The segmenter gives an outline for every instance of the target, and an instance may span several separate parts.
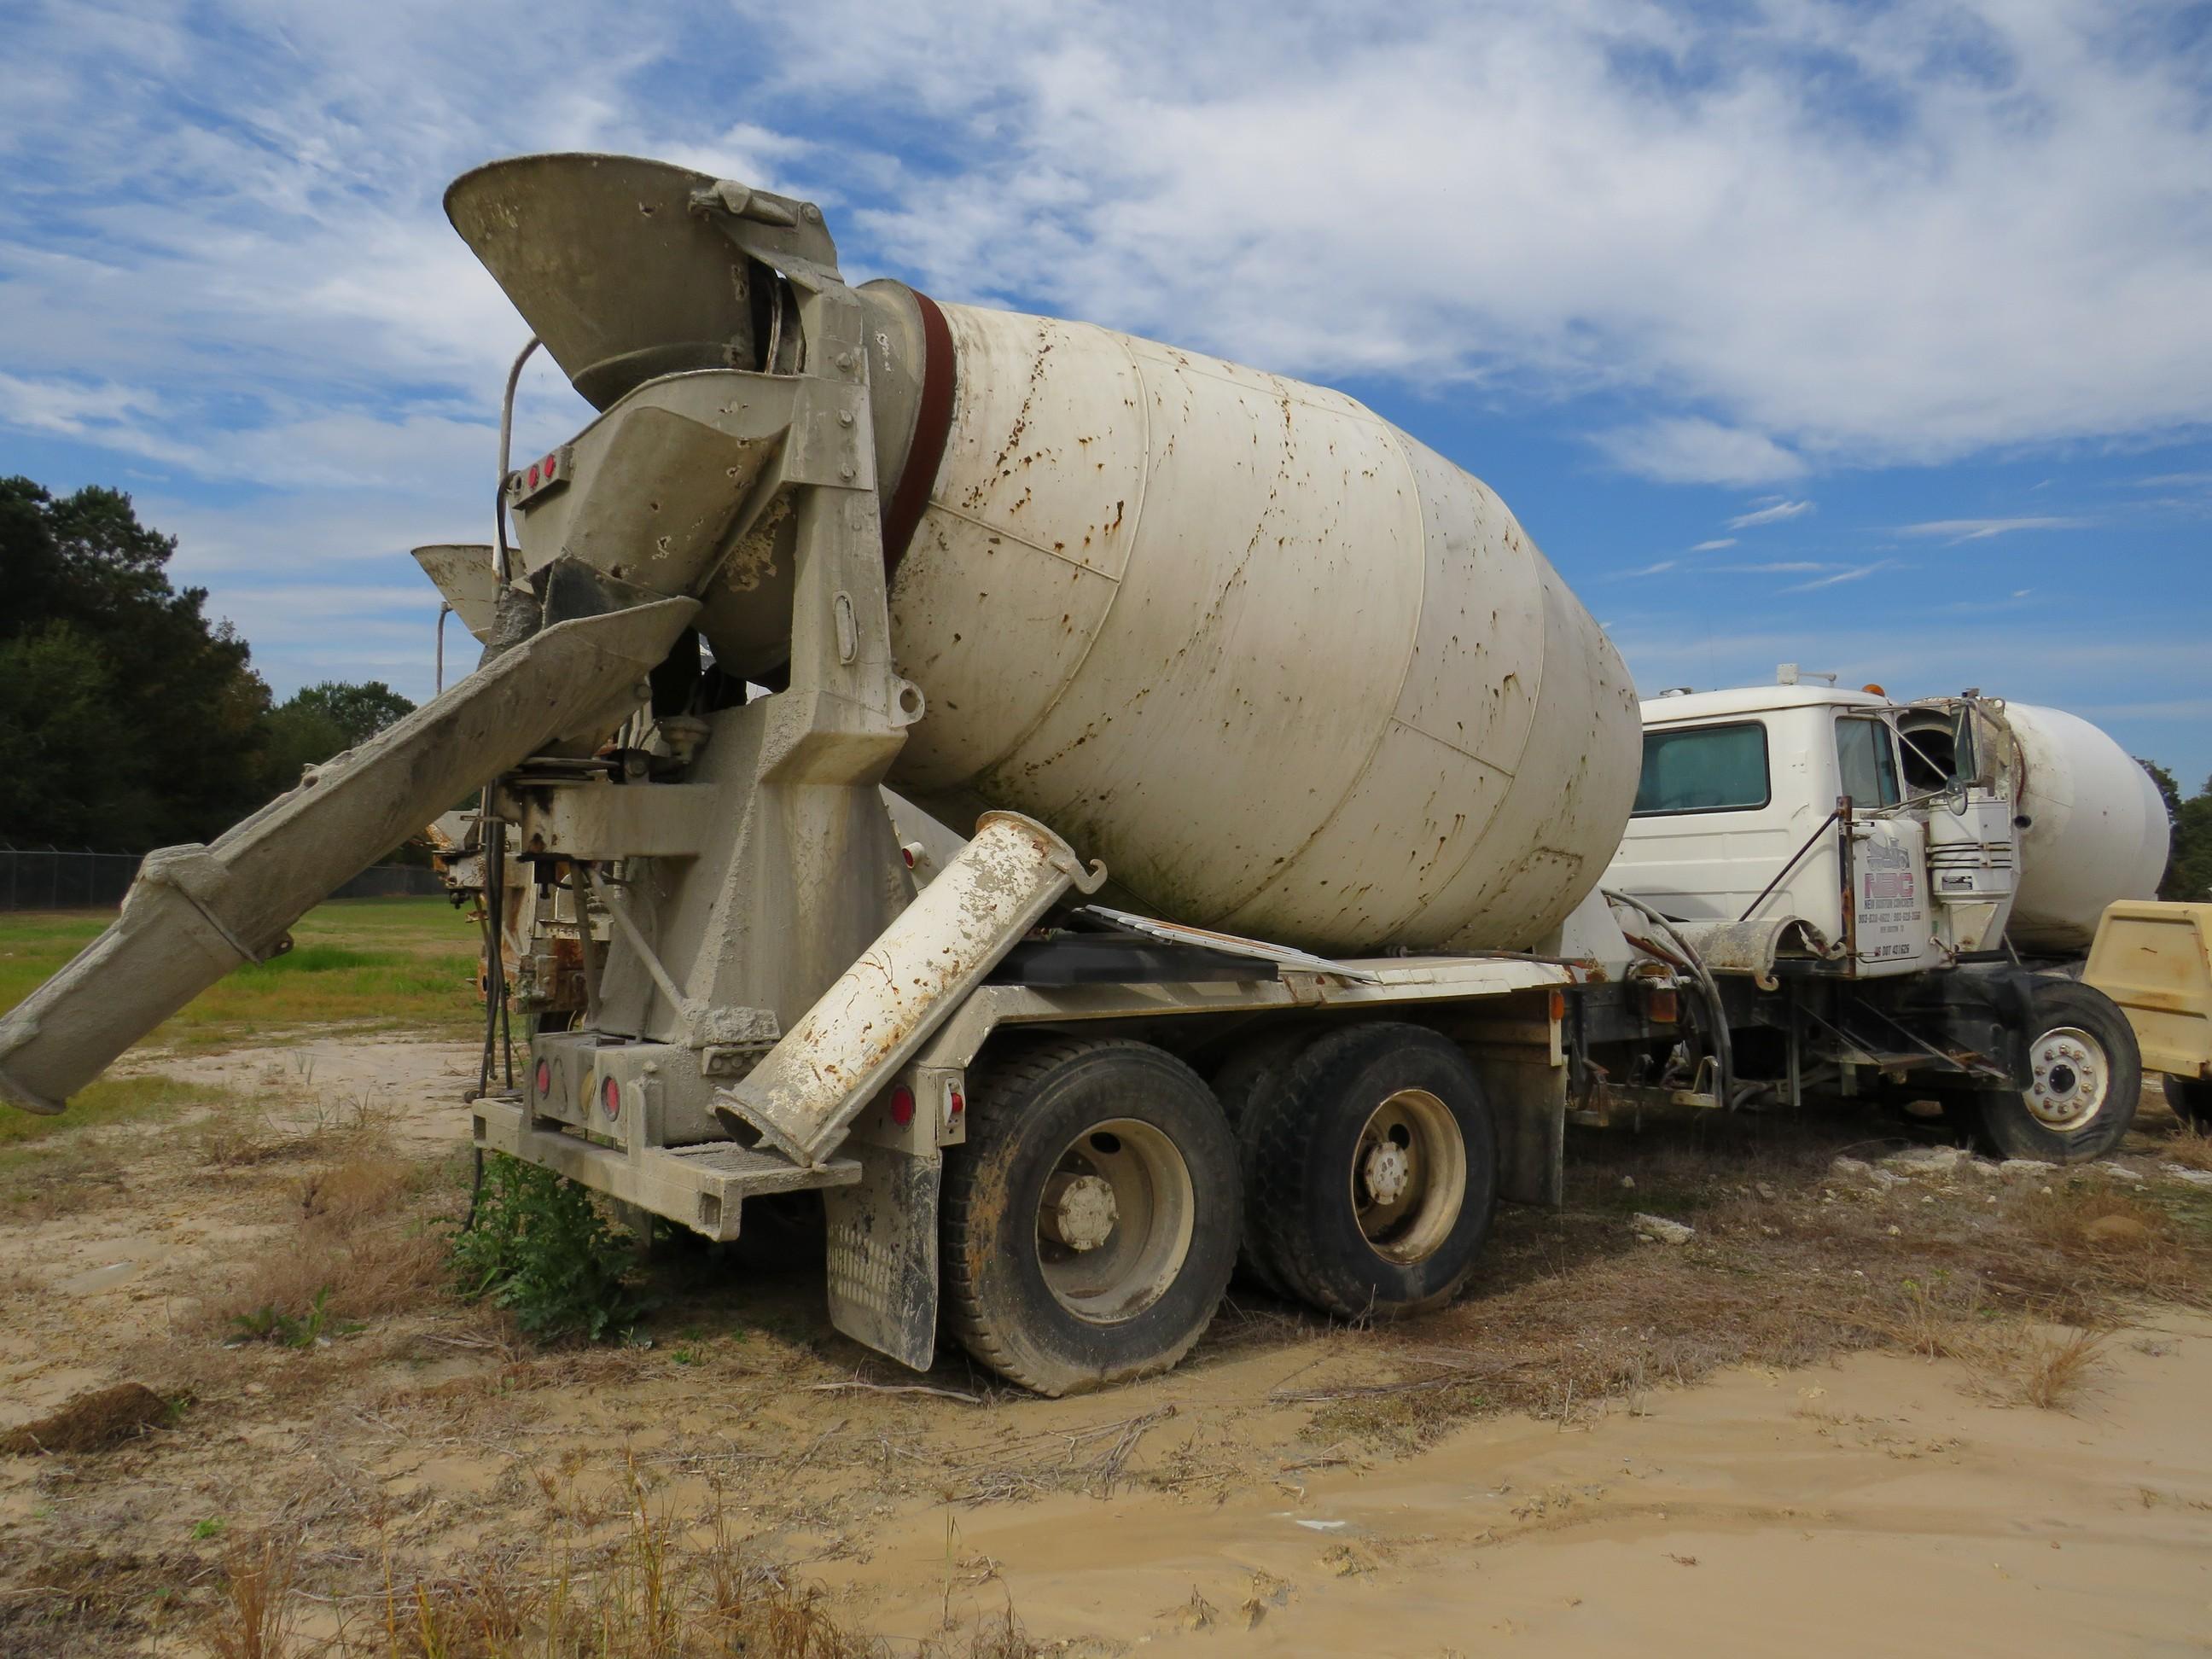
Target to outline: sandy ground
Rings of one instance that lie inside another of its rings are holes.
[[[175,1426],[99,1457],[0,1458],[0,1653],[190,1652],[235,1540],[275,1526],[300,1535],[316,1593],[306,1628],[329,1633],[380,1559],[428,1577],[489,1553],[520,1559],[556,1530],[586,1538],[637,1504],[682,1518],[721,1509],[757,1556],[824,1585],[840,1617],[908,1650],[1012,1607],[1034,1641],[1075,1654],[1192,1643],[1271,1653],[1725,1653],[2198,1652],[2212,1647],[2212,1318],[2146,1306],[2065,1411],[1998,1405],[1959,1364],[1870,1353],[1804,1371],[1732,1370],[1699,1385],[1475,1422],[1409,1455],[1326,1438],[1303,1391],[1389,1375],[1370,1334],[1232,1307],[1189,1364],[1172,1376],[1098,1397],[1051,1402],[986,1389],[978,1402],[878,1389],[909,1380],[823,1326],[816,1268],[766,1235],[740,1262],[706,1261],[685,1282],[690,1308],[660,1319],[653,1347],[544,1353],[481,1311],[441,1302],[313,1352],[222,1347],[194,1307],[296,1233],[303,1170],[368,1126],[425,1159],[453,1155],[474,1058],[468,1045],[376,1041],[134,1061],[241,1090],[280,1156],[213,1168],[193,1122],[106,1130],[124,1171],[60,1212],[1,1226],[0,1431],[88,1389],[130,1379],[193,1396]],[[106,1603],[40,1564],[67,1560],[94,1576],[146,1575],[161,1608]],[[942,1366],[928,1384],[963,1391],[975,1381]]]
[[[1465,1429],[1427,1453],[1373,1468],[1314,1470],[1218,1504],[1065,1498],[954,1515],[956,1555],[994,1562],[993,1583],[953,1592],[981,1611],[1010,1601],[1034,1632],[1103,1632],[1133,1643],[1182,1639],[1201,1630],[1226,1644],[1265,1653],[1865,1654],[2197,1652],[2212,1646],[2212,1442],[2203,1428],[2212,1384],[2212,1320],[2183,1314],[2130,1334],[2095,1396],[2070,1414],[1978,1404],[1958,1366],[1875,1355],[1806,1372],[1740,1372],[1570,1428],[1521,1419]],[[942,1514],[902,1515],[854,1583],[873,1591],[877,1628],[918,1637],[939,1622],[947,1544]]]

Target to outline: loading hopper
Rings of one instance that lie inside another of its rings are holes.
[[[626,157],[570,153],[523,156],[488,164],[461,175],[445,193],[446,210],[457,231],[487,267],[581,395],[602,410],[647,380],[679,370],[755,366],[755,270],[732,243],[690,206],[693,192],[714,185],[713,178],[675,165]]]

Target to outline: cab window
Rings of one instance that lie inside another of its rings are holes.
[[[1755,722],[1648,731],[1644,733],[1643,763],[1632,816],[1756,809],[1768,805],[1771,796],[1765,727]]]
[[[1848,795],[1857,808],[1896,805],[1901,799],[1893,740],[1887,721],[1866,717],[1840,717],[1835,724],[1842,794]]]

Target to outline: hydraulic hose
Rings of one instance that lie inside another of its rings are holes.
[[[1711,1014],[1716,1070],[1716,1093],[1722,1104],[1733,1108],[1735,1079],[1732,1042],[1717,983],[1693,947],[1669,919],[1641,900],[1609,890],[1601,890],[1601,896],[1608,902],[1634,909],[1658,928],[1677,948],[1696,977]]]

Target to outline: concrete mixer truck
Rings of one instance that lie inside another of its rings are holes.
[[[1340,394],[1102,330],[844,282],[817,206],[675,167],[586,155],[500,162],[448,191],[451,220],[599,414],[568,441],[518,460],[503,410],[496,541],[418,553],[483,659],[433,702],[207,846],[149,859],[114,926],[0,1024],[0,1093],[17,1107],[61,1110],[123,1048],[229,969],[288,949],[291,923],[417,824],[445,819],[450,878],[481,901],[487,928],[485,1063],[471,1132],[481,1148],[525,1159],[711,1240],[738,1236],[747,1200],[801,1191],[820,1195],[833,1322],[909,1365],[931,1364],[940,1329],[1006,1377],[1047,1394],[1171,1366],[1198,1340],[1240,1259],[1255,1277],[1342,1316],[1433,1306],[1473,1273],[1495,1201],[1556,1202],[1569,1120],[1660,1100],[1723,1110],[1912,1089],[2008,1147],[2106,1146],[2132,1105],[2131,1051],[2076,986],[2033,972],[2028,924],[2068,920],[2033,896],[2038,836],[2095,811],[2102,787],[2037,759],[2040,716],[1973,697],[1659,699],[1640,717],[1621,658],[1487,487]],[[2071,776],[2092,787],[2045,808],[2033,792]]]

